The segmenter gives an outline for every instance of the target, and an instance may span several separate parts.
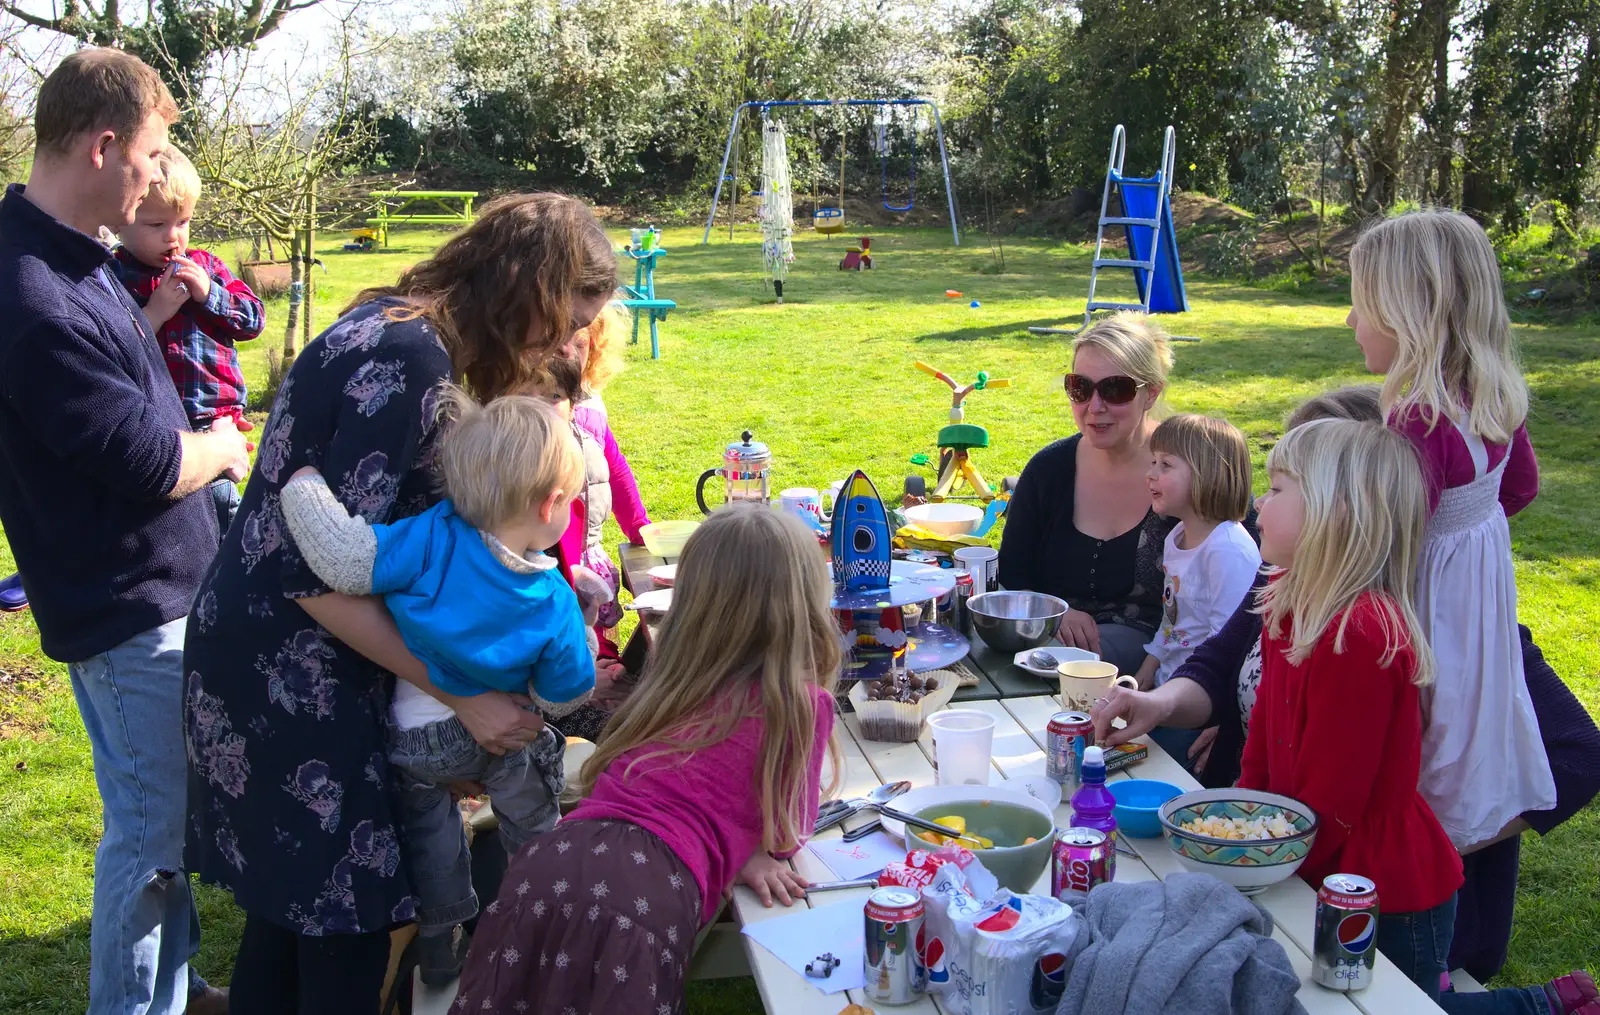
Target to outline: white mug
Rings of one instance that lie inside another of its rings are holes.
[[[1133,676],[1120,675],[1116,664],[1103,661],[1078,659],[1065,661],[1059,664],[1060,697],[1063,707],[1082,712],[1089,712],[1098,701],[1106,696],[1114,686],[1122,686],[1137,690],[1139,685]]]
[[[809,527],[816,528],[831,517],[831,511],[826,516],[821,510],[821,496],[817,490],[812,488],[790,488],[780,491],[780,504],[783,511],[794,515]]]
[[[974,586],[974,596],[998,590],[998,551],[991,546],[972,546],[957,549],[954,553],[956,566],[968,570],[972,575]]]

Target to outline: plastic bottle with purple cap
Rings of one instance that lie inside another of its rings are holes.
[[[1071,796],[1072,826],[1091,828],[1101,831],[1106,835],[1108,848],[1108,880],[1115,880],[1117,825],[1113,814],[1115,799],[1106,786],[1106,769],[1103,749],[1098,746],[1088,746],[1082,759],[1080,787]]]

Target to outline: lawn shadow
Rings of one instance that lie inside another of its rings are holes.
[[[76,1015],[86,1010],[88,1002],[90,919],[82,918],[40,934],[0,934],[0,953],[6,957],[0,965],[0,1011],[47,1013],[51,1015]]]
[[[921,335],[912,340],[918,343],[929,342],[964,342],[1005,337],[1017,337],[1032,341],[1036,340],[1055,341],[1067,336],[1034,334],[1026,329],[1034,327],[1061,327],[1062,323],[1061,317],[1049,317],[948,330]]]

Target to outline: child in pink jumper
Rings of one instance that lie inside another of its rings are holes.
[[[607,306],[589,327],[578,332],[574,339],[575,359],[583,363],[581,395],[574,399],[572,417],[579,428],[587,469],[585,492],[572,503],[572,522],[561,542],[562,555],[570,564],[586,567],[610,583],[614,599],[602,606],[596,632],[602,638],[602,655],[615,656],[615,650],[606,633],[621,619],[621,610],[614,597],[620,586],[619,572],[603,545],[603,526],[608,517],[614,517],[629,543],[643,543],[639,530],[650,522],[631,469],[609,425],[608,414],[599,392],[621,368],[621,329],[619,312]]]
[[[456,999],[463,1010],[652,1012],[681,1010],[687,966],[697,931],[714,917],[721,897],[737,881],[751,886],[765,903],[803,896],[806,882],[780,860],[796,852],[816,821],[825,753],[839,772],[831,690],[839,665],[839,641],[829,606],[830,586],[813,537],[795,518],[755,506],[736,505],[717,510],[691,537],[678,564],[674,601],[663,622],[645,677],[610,721],[606,737],[582,769],[583,802],[549,833],[538,838],[511,861],[499,898],[484,910]]]

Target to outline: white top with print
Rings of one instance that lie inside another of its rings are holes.
[[[1196,548],[1185,550],[1178,545],[1185,528],[1181,521],[1166,537],[1163,555],[1164,584],[1162,621],[1152,642],[1144,650],[1159,661],[1155,684],[1164,684],[1196,647],[1222,627],[1243,600],[1261,566],[1259,550],[1242,523],[1225,520]]]

